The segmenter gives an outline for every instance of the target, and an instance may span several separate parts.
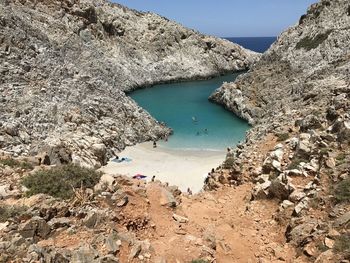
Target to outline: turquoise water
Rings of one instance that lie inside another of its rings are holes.
[[[170,136],[167,142],[157,142],[163,147],[174,149],[189,150],[224,150],[228,147],[236,144],[244,139],[245,133],[249,128],[248,124],[220,106],[208,101],[208,97],[216,89],[221,86],[223,82],[233,81],[239,74],[232,74],[208,80],[157,85],[151,88],[137,90],[129,94],[138,104],[149,112],[154,117],[159,121],[165,122],[167,126],[173,129],[174,135]]]

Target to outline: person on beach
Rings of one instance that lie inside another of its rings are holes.
[[[157,146],[157,145],[156,141],[153,141],[153,148],[156,148]]]
[[[206,127],[204,130],[205,135],[206,134],[208,134],[208,129]]]
[[[152,176],[152,177],[151,181],[154,182],[155,180],[155,176]]]
[[[188,195],[192,195],[192,190],[189,188],[187,188],[187,191]]]

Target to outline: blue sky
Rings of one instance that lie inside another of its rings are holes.
[[[131,8],[142,11],[151,11],[176,21],[187,27],[195,29],[203,33],[224,37],[235,36],[241,36],[245,37],[250,36],[277,36],[286,28],[297,23],[301,15],[305,13],[309,5],[319,1],[315,0],[218,0],[214,1],[210,0],[112,0],[112,2],[116,2]]]

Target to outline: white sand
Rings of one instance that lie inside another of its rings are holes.
[[[154,174],[157,180],[178,186],[182,191],[186,191],[188,187],[195,193],[200,191],[202,189],[204,180],[206,176],[211,169],[221,165],[225,157],[226,152],[216,151],[188,151],[172,150],[161,147],[153,148],[152,142],[149,142],[128,147],[125,150],[118,154],[119,158],[126,157],[131,158],[132,162],[123,162],[121,163],[111,162],[100,170],[110,174],[117,174],[126,175],[131,177],[139,173],[147,176],[146,180],[149,181]]]

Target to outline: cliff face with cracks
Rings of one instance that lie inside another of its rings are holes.
[[[205,189],[211,190],[220,188],[224,185],[239,185],[249,181],[253,183],[251,200],[251,204],[273,198],[277,208],[270,214],[274,222],[285,227],[283,244],[291,244],[296,248],[297,254],[292,262],[347,262],[349,258],[350,187],[350,77],[349,73],[350,69],[350,2],[345,0],[327,1],[323,0],[308,9],[307,13],[301,17],[298,24],[286,30],[254,66],[246,74],[242,75],[233,83],[226,83],[212,95],[211,99],[223,105],[254,125],[247,137],[245,142],[229,153],[221,171],[217,171],[209,178]]]
[[[154,14],[142,13],[102,0],[80,0],[50,1],[18,0],[14,1],[0,0],[0,7],[0,129],[0,147],[4,150],[19,155],[36,154],[47,150],[54,163],[71,161],[95,167],[106,162],[106,157],[128,145],[165,136],[170,130],[158,123],[146,112],[138,106],[123,92],[158,83],[189,79],[205,78],[227,72],[247,69],[259,56],[255,53],[244,49],[227,41],[201,34]]]
[[[261,60],[252,67],[248,73],[240,77],[233,83],[225,84],[216,92],[212,95],[211,99],[222,104],[252,124],[269,126],[288,122],[298,116],[303,116],[319,110],[324,110],[342,89],[347,89],[349,85],[349,48],[350,30],[349,26],[350,20],[349,5],[348,1],[342,0],[335,1],[322,1],[311,6],[306,14],[301,17],[299,23],[283,32],[269,50],[262,56]]]

